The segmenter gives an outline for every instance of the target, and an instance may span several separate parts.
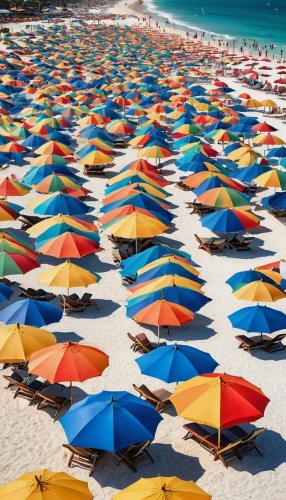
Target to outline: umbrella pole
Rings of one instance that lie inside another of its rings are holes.
[[[221,435],[221,431],[219,427],[218,432],[218,450],[220,447]]]
[[[136,245],[136,249],[135,247],[136,252],[135,252],[137,255],[138,251],[138,242],[137,238],[135,239]]]
[[[160,327],[158,324],[158,346],[159,346],[160,332]]]
[[[71,407],[73,403],[72,388],[72,381],[70,381],[70,395]]]

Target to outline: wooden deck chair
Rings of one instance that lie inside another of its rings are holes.
[[[89,477],[93,474],[96,464],[104,454],[105,452],[102,450],[93,449],[89,448],[75,447],[68,444],[63,444],[63,447],[70,451],[71,453],[68,464],[68,467],[72,467],[73,464],[75,464],[83,467],[89,469]]]
[[[118,466],[123,460],[133,472],[138,472],[134,464],[148,457],[149,457],[153,464],[155,462],[147,449],[150,445],[152,441],[147,441],[132,445],[123,450],[116,452],[113,457],[114,463]]]
[[[40,218],[42,217],[34,216],[22,215],[17,219],[22,223],[21,228],[22,230],[26,230],[38,223],[48,218],[49,217]]]
[[[132,336],[132,334],[128,332],[127,333],[127,334],[129,338],[132,342],[131,347],[130,345],[130,349],[131,349],[136,352],[137,351],[141,348],[141,347],[138,343],[136,339],[136,337]]]
[[[252,338],[248,338],[247,336],[243,335],[239,335],[235,337],[240,343],[239,347],[245,350],[250,352],[251,350],[258,349],[263,349],[270,354],[271,353],[281,350],[284,350],[286,347],[281,341],[286,337],[286,334],[279,334],[272,338],[269,336],[264,335],[262,339],[258,339],[256,340]]]
[[[37,393],[37,399],[41,399],[40,400],[37,405],[37,410],[44,408],[50,407],[56,409],[56,413],[53,415],[55,419],[60,411],[67,401],[70,401],[70,397],[60,395],[68,388],[62,384],[55,383],[43,389]]]
[[[17,388],[14,394],[14,399],[19,396],[29,400],[31,402],[35,400],[37,396],[37,393],[45,386],[45,382],[42,382],[38,380],[33,380],[31,383],[22,381],[23,382],[14,381],[13,383]]]
[[[258,447],[255,441],[257,437],[263,433],[267,429],[265,428],[260,428],[262,429],[258,429],[254,430],[245,436],[241,438],[242,442],[239,446],[239,451],[243,454],[254,449],[258,452],[257,453],[263,456],[263,454],[259,448]]]
[[[182,181],[178,181],[180,182],[175,183],[175,187],[184,191],[190,191],[191,189],[190,187],[183,183],[185,182]]]
[[[156,347],[153,346],[147,337],[144,333],[140,333],[142,334],[136,335],[136,340],[140,347],[143,352],[149,352],[153,351]]]
[[[138,387],[134,384],[133,383],[133,388],[140,394],[140,398],[142,397],[148,402],[155,406],[156,411],[160,413],[166,408],[171,406],[171,403],[169,399],[172,394],[172,393],[164,389],[160,389],[153,391],[149,389],[144,385],[140,385],[142,386]]]
[[[198,235],[194,234],[195,238],[199,244],[198,248],[203,250],[212,255],[212,253],[219,253],[223,252],[226,241],[225,239],[217,238],[210,238],[212,239],[206,238],[200,238]]]
[[[43,301],[49,301],[53,299],[56,295],[52,293],[49,293],[41,289],[36,290],[32,288],[27,288],[27,289],[22,286],[19,286],[19,289],[23,292],[19,295],[36,300]]]
[[[67,297],[61,296],[60,297],[60,305],[61,309],[65,311],[67,314],[75,312],[82,312],[86,309],[86,305],[82,304],[79,304],[79,302],[75,300],[73,300]]]

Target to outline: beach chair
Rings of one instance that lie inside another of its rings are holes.
[[[114,259],[115,263],[120,263],[121,261],[126,259],[130,257],[132,255],[129,255],[128,250],[127,248],[127,251],[125,251],[120,248],[113,248],[112,251],[113,261]]]
[[[20,297],[25,297],[36,300],[43,301],[49,301],[53,299],[56,295],[52,293],[49,293],[41,289],[36,290],[32,288],[28,288],[26,289],[22,286],[18,286],[21,291]]]
[[[87,176],[105,176],[105,170],[104,172],[105,165],[84,165],[84,169],[83,174]]]
[[[113,457],[114,463],[118,466],[123,460],[133,472],[138,472],[134,464],[146,458],[150,458],[153,464],[155,462],[147,449],[150,445],[151,441],[147,441],[132,445],[123,450],[114,453]]]
[[[210,452],[214,457],[214,461],[219,459],[227,469],[227,461],[228,461],[234,458],[242,459],[242,454],[239,449],[240,444],[242,443],[242,439],[238,438],[233,442],[225,435],[221,434],[220,443],[220,448],[218,445],[218,433],[211,434],[208,430],[196,423],[192,423],[183,425],[183,429],[187,430],[187,434],[183,438],[184,440],[193,439],[200,444],[200,446]]]
[[[276,218],[281,218],[286,217],[286,210],[280,210],[273,207],[272,207],[270,211],[268,212]]]
[[[214,253],[220,253],[224,251],[224,248],[226,243],[226,239],[218,238],[202,238],[195,234],[195,238],[199,244],[198,248],[203,250],[210,254],[211,255]]]
[[[17,387],[17,388],[14,394],[14,399],[19,396],[20,397],[24,398],[30,401],[34,401],[36,398],[37,393],[45,387],[45,382],[33,379],[30,383],[29,378],[26,382],[25,379],[22,382],[14,380],[13,385]]]
[[[166,408],[171,406],[171,403],[169,399],[172,394],[168,391],[164,389],[160,389],[153,391],[149,390],[145,385],[140,385],[142,386],[138,387],[134,384],[133,383],[133,388],[140,394],[140,398],[143,397],[146,401],[155,406],[156,411],[160,413]]]
[[[250,244],[253,240],[255,238],[251,237],[246,237],[242,240],[240,240],[235,236],[230,240],[228,241],[228,245],[232,248],[237,250],[238,252],[241,251],[252,251],[251,247],[250,249]]]
[[[277,351],[284,350],[286,347],[281,341],[286,337],[286,334],[279,334],[272,338],[268,336],[264,335],[262,339],[257,339],[249,338],[244,335],[239,335],[235,337],[240,343],[239,347],[246,351],[250,352],[255,349],[262,349],[269,353],[269,354]]]
[[[144,352],[149,352],[153,351],[156,347],[153,346],[145,334],[146,333],[141,333],[135,336],[136,340],[136,341],[140,347],[140,349]]]
[[[127,148],[128,146],[128,140],[124,138],[115,138],[114,143],[114,148]]]
[[[194,204],[193,210],[192,210],[191,214],[199,214],[197,215],[202,216],[204,215],[213,213],[215,210],[215,209],[206,205],[198,204]]]
[[[81,466],[89,470],[89,477],[93,474],[96,464],[100,459],[104,455],[105,451],[96,449],[89,448],[75,447],[68,444],[63,444],[63,447],[71,452],[71,455],[68,463],[68,467],[70,467],[74,464]]]
[[[128,337],[132,342],[131,347],[130,345],[130,349],[131,349],[136,352],[137,351],[142,347],[138,344],[138,343],[135,336],[134,338],[131,333],[127,332]]]
[[[182,181],[178,181],[180,182],[175,183],[175,187],[184,191],[190,191],[191,189],[190,187],[183,183],[185,182]]]
[[[19,369],[15,370],[11,375],[3,375],[3,378],[8,381],[8,385],[4,388],[6,389],[11,388],[9,387],[15,386],[15,382],[23,382],[28,376],[28,368],[26,367],[27,368]],[[38,378],[36,377],[38,376],[34,376],[34,379]]]
[[[239,446],[239,451],[242,455],[249,451],[253,449],[255,449],[259,455],[263,456],[263,454],[255,442],[256,438],[266,431],[266,428],[256,429],[248,433],[238,426],[233,427],[228,430],[238,438],[241,439],[241,443]]]
[[[40,222],[48,218],[49,217],[40,218],[42,217],[35,216],[21,215],[18,219],[21,223],[21,229],[25,231],[26,230]]]
[[[6,284],[6,285],[10,287],[14,285],[17,282],[13,281],[12,281],[5,277],[1,278],[0,279],[0,283]]]
[[[82,304],[79,304],[78,301],[70,299],[70,297],[60,295],[60,308],[66,312],[66,314],[79,312],[83,312],[86,308],[86,305]]]
[[[57,409],[54,415],[54,419],[56,418],[60,411],[62,409],[66,402],[70,401],[70,396],[68,397],[61,394],[68,388],[64,385],[55,383],[43,389],[37,393],[36,397],[40,400],[37,405],[37,409],[39,410],[43,408],[51,407]]]

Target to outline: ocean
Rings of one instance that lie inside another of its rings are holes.
[[[193,1],[187,0],[144,0],[144,4],[154,15],[159,16],[162,23],[162,16],[166,18],[171,22],[192,31],[203,31],[215,34],[219,36],[223,35],[232,38],[238,38],[238,45],[244,38],[249,39],[256,39],[260,46],[266,45],[269,52],[269,45],[276,45],[275,52],[280,54],[280,50],[283,49],[283,56],[286,57],[286,0],[239,0],[234,2],[230,0],[197,0]]]

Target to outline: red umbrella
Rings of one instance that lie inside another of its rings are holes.
[[[269,124],[268,125],[265,121],[260,123],[259,123],[255,125],[251,128],[252,131],[257,132],[268,132],[277,131],[277,128],[274,127]]]
[[[91,254],[95,253],[101,250],[97,242],[85,236],[81,235],[71,232],[66,232],[50,240],[37,250],[43,254],[59,258],[79,258]]]

